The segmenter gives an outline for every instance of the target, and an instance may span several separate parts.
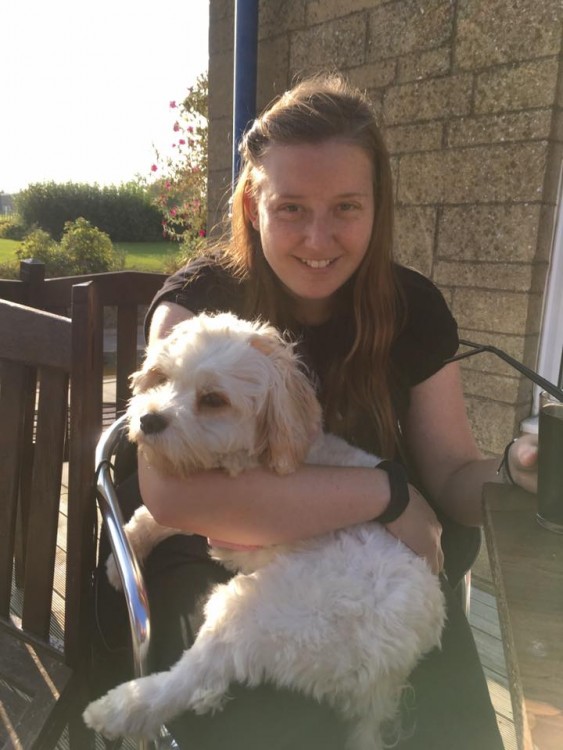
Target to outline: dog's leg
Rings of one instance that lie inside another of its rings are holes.
[[[197,641],[168,672],[159,673],[125,683],[112,690],[105,696],[89,705],[83,715],[88,726],[110,739],[126,736],[153,738],[157,736],[160,726],[186,710],[192,710],[199,714],[220,710],[227,697],[228,685],[234,678],[234,667],[233,660],[225,644],[205,637]]]
[[[178,529],[162,526],[157,523],[145,506],[141,506],[135,512],[129,522],[125,525],[124,530],[139,563],[144,562],[151,550],[168,537],[181,533]],[[122,590],[122,585],[114,555],[110,554],[106,562],[106,574],[113,587],[118,590]]]
[[[388,674],[385,679],[372,686],[365,691],[353,696],[352,703],[348,704],[342,711],[343,716],[348,720],[348,734],[346,744],[346,750],[383,750],[388,747],[394,747],[403,736],[399,713],[399,706],[401,695],[408,679],[408,675]],[[382,730],[385,726],[386,740],[383,739]]]

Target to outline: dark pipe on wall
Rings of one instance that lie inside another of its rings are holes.
[[[240,159],[238,151],[240,140],[248,124],[256,115],[257,48],[259,0],[235,0],[234,45],[233,129],[232,182],[234,186],[240,167]]]

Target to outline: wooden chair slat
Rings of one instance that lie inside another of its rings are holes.
[[[39,378],[40,392],[28,528],[25,573],[25,590],[22,622],[25,629],[47,639],[49,631],[59,505],[66,424],[68,381],[68,373],[50,368],[41,368]]]
[[[129,380],[129,375],[137,369],[137,306],[122,306],[118,309],[117,328],[117,350],[116,373],[116,415],[120,416],[125,410],[130,395]]]
[[[22,433],[23,435],[22,405],[25,394],[24,366],[2,360],[0,364],[0,423],[3,427],[0,431],[0,497],[2,501],[0,505],[0,615],[8,618],[12,583],[12,563],[15,545],[15,533],[17,513],[18,487],[17,478],[20,472]]]
[[[70,319],[42,311],[37,311],[31,320],[27,314],[28,307],[0,299],[0,325],[2,340],[2,357],[9,360],[22,361],[35,364],[70,369]]]
[[[96,544],[94,536],[96,513],[94,489],[94,463],[95,449],[102,430],[103,368],[103,341],[102,312],[99,300],[97,283],[75,285],[72,297],[73,319],[72,344],[72,371],[73,377],[70,396],[70,442],[68,488],[69,497],[67,523],[67,583],[65,613],[65,651],[68,663],[78,663],[83,654],[83,644],[87,639],[87,630],[92,618],[90,592],[78,584],[86,578],[95,565]]]
[[[20,486],[19,492],[18,513],[16,525],[15,556],[14,562],[15,568],[15,581],[17,586],[22,587],[24,582],[25,569],[26,537],[26,532],[28,524],[31,489],[32,470],[35,446],[34,442],[37,389],[37,369],[27,365],[22,375],[22,385],[24,389],[23,424],[21,451]]]

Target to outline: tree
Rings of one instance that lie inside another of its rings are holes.
[[[202,242],[206,235],[207,205],[208,95],[208,79],[206,73],[199,76],[182,102],[171,101],[170,106],[176,116],[172,129],[174,133],[173,154],[164,158],[157,149],[155,162],[151,168],[153,177],[151,188],[154,201],[162,213],[163,235],[180,243],[183,256],[191,255]]]

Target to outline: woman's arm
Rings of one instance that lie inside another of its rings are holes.
[[[411,390],[411,398],[406,427],[407,440],[421,478],[430,495],[441,509],[454,520],[467,525],[478,525],[482,522],[481,509],[482,488],[484,483],[501,481],[497,475],[498,459],[484,459],[475,442],[466,413],[459,368],[455,362],[446,366],[428,379]],[[535,491],[536,483],[535,463],[537,452],[533,440],[522,437],[511,449],[509,456],[511,472],[515,480],[528,490]]]
[[[266,545],[287,543],[314,536],[357,523],[373,520],[386,508],[390,498],[389,482],[385,472],[375,469],[303,465],[292,474],[280,476],[269,470],[260,468],[248,470],[234,478],[221,471],[198,472],[186,479],[164,475],[146,463],[140,455],[139,460],[139,478],[142,498],[155,518],[161,524],[243,545]],[[427,559],[433,570],[440,570],[444,561],[440,546],[441,527],[434,513],[415,488],[409,487],[411,500],[405,512],[394,522],[388,525],[389,531],[417,553]]]
[[[288,542],[313,536],[356,523],[372,520],[382,513],[389,503],[390,493],[388,477],[382,470],[362,468],[326,467],[304,465],[291,475],[280,476],[269,470],[260,468],[249,470],[234,478],[220,471],[199,472],[185,480],[162,474],[148,464],[139,456],[139,478],[143,500],[157,521],[162,524],[240,544],[265,545]],[[410,487],[411,501],[402,516],[387,528],[416,552],[427,559],[434,570],[440,570],[443,561],[440,546],[441,528],[433,511],[414,488]],[[193,314],[178,305],[166,302],[156,308],[151,325],[150,342],[166,335],[174,325]]]

